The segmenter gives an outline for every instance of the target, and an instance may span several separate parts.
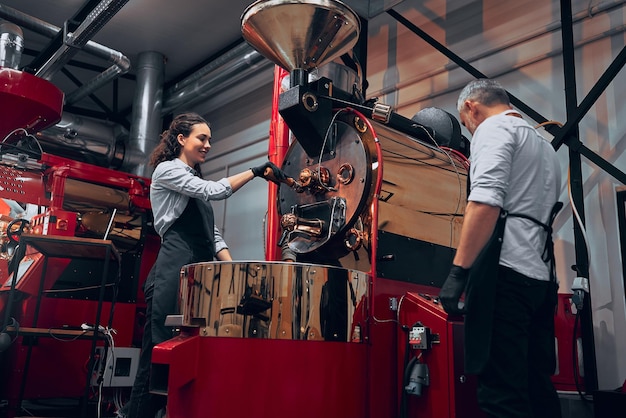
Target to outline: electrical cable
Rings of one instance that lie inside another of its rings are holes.
[[[105,354],[104,371],[105,375],[107,370],[108,370],[111,363],[114,364],[114,354],[113,347],[112,338],[110,338],[110,344],[108,349],[105,344]],[[99,379],[99,399],[97,408],[98,410],[98,418],[99,418],[102,410],[102,395],[104,382],[104,378]],[[111,385],[114,372],[112,369],[109,378],[109,386]],[[106,334],[106,335],[110,337],[110,334]]]
[[[469,170],[470,166],[470,164],[469,160],[465,155],[458,151],[452,148],[441,146],[440,149],[449,153],[457,157],[461,162],[466,169],[467,170]]]
[[[589,397],[584,393],[581,387],[579,382],[580,376],[578,368],[577,355],[577,344],[576,331],[580,323],[580,313],[581,312],[577,311],[575,316],[574,323],[572,339],[572,365],[574,381],[577,392],[581,400],[582,400],[586,403],[593,403],[593,396]]]
[[[97,404],[98,418],[101,418],[102,408],[102,397],[104,382],[104,376],[109,368],[114,369],[115,359],[115,345],[113,335],[117,333],[117,330],[107,327],[100,327],[99,331],[105,336],[105,344],[103,352],[103,358],[100,362],[101,366],[99,370],[92,370],[91,372],[97,374],[98,399]],[[114,373],[112,369],[109,378],[109,386],[111,386]],[[94,368],[96,367],[96,363],[94,362]]]
[[[1,353],[10,347],[15,341],[19,335],[19,324],[15,318],[11,316],[11,322],[3,327],[2,331],[0,331],[0,353]],[[10,336],[7,332],[8,327],[13,327],[15,330],[15,336],[12,340]]]
[[[6,135],[0,143],[0,151],[3,144],[4,146],[6,140],[11,136],[17,132],[23,132],[27,138],[32,138],[37,145],[42,156],[43,154],[43,150],[37,138],[31,134],[25,129],[20,127],[13,130]],[[21,148],[14,146],[12,147],[19,149],[20,149],[26,152],[29,150],[25,150]],[[11,144],[6,144],[6,145],[10,145]]]
[[[78,292],[82,291],[99,289],[103,286],[97,285],[90,285],[92,286],[74,287],[76,288],[64,289],[51,289],[42,291],[42,293],[47,294],[65,293]],[[105,288],[114,286],[116,285],[112,283],[108,283],[104,285]]]
[[[349,108],[341,108],[336,111],[333,115],[324,136],[323,142],[320,149],[320,155],[318,160],[317,171],[318,178],[320,186],[321,186],[328,191],[337,191],[332,188],[327,187],[321,180],[322,178],[321,172],[321,168],[322,158],[324,154],[324,149],[332,128],[338,116],[343,112],[349,110]]]
[[[53,329],[54,328],[49,328],[47,332],[49,336],[55,340],[62,342],[72,342],[77,340],[83,336],[88,331],[86,330],[82,330],[82,332],[71,338],[61,338],[55,335]]]
[[[418,125],[424,130],[429,138],[436,146],[440,150],[447,156],[451,163],[454,169],[457,179],[459,186],[459,198],[457,201],[457,206],[454,213],[457,214],[461,205],[461,197],[463,193],[462,186],[462,182],[460,174],[454,160],[448,151],[448,150],[457,152],[447,147],[441,147],[435,139],[436,132],[434,130],[432,135],[424,126]],[[454,229],[453,225],[455,217],[456,216],[452,216],[450,220],[450,247],[452,247],[453,241],[453,233]],[[469,168],[469,161],[466,157],[462,160],[464,167],[468,170]]]
[[[415,356],[409,360],[410,347],[408,331],[413,328],[421,325],[418,321],[412,325],[411,328],[405,325],[401,325],[401,330],[405,332],[406,336],[406,341],[403,362],[403,369],[401,391],[400,418],[408,418],[408,400],[405,388],[408,383],[413,365],[420,360],[421,354]],[[400,310],[398,306],[398,312]]]
[[[586,261],[588,265],[589,261],[589,256],[590,252],[585,226],[576,207],[571,190],[570,170],[568,168],[568,179],[567,183],[568,187],[568,197],[576,220],[580,228],[584,243],[585,244],[587,260]]]
[[[550,125],[556,125],[559,127],[563,127],[563,124],[557,121],[551,120],[549,120],[535,125],[535,129],[541,128]]]
[[[407,395],[404,389],[404,385],[406,380],[406,371],[408,370],[410,362],[409,359],[409,349],[410,347],[408,339],[408,333],[409,327],[402,325],[400,329],[406,333],[406,342],[404,355],[403,362],[403,377],[401,389],[402,393],[401,394],[400,418],[407,418]],[[414,357],[411,361],[415,359]]]
[[[568,189],[568,196],[574,217],[580,228],[581,233],[585,246],[587,259],[585,264],[589,265],[589,259],[590,251],[585,226],[576,207],[572,194],[571,189],[570,171],[568,168],[568,179],[567,183]],[[573,359],[574,365],[573,363],[574,378],[577,391],[581,399],[589,402],[579,385],[578,380],[579,376],[577,372],[576,355],[577,342],[576,337],[576,332],[579,325],[580,310],[577,310],[574,323],[572,341]]]
[[[580,323],[580,311],[578,308],[575,316],[572,334],[572,367],[575,386],[580,398],[585,402],[589,402],[591,401],[583,391],[580,385],[579,380],[580,376],[578,368],[577,355],[577,340],[576,333]],[[571,182],[570,171],[568,167],[567,176],[567,185],[568,199],[572,208],[574,218],[579,226],[585,247],[586,251],[586,264],[589,265],[590,253],[589,242],[586,233],[586,229],[573,199],[571,188]],[[538,128],[553,124],[563,128],[563,124],[557,121],[549,120],[534,126]]]

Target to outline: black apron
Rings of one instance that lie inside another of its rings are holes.
[[[521,214],[510,214],[501,209],[500,214],[491,237],[476,259],[470,271],[465,297],[466,313],[464,325],[465,341],[465,372],[469,374],[480,374],[489,358],[490,352],[496,287],[499,269],[499,262],[507,217],[518,217],[528,219],[540,226],[546,231],[547,235],[542,259],[550,264],[550,270],[551,294],[553,294],[553,301],[556,307],[558,286],[556,280],[554,254],[552,236],[552,224],[557,214],[563,206],[563,202],[556,202],[552,209],[547,225],[529,216]]]
[[[470,271],[466,290],[465,303],[466,312],[464,325],[465,361],[465,371],[469,374],[479,374],[488,360],[491,340],[496,283],[498,274],[500,255],[506,222],[507,212],[502,209],[491,237],[476,259]]]
[[[181,268],[185,265],[199,262],[212,261],[215,255],[214,232],[214,215],[210,203],[197,199],[189,199],[187,206],[181,215],[165,233],[161,245],[157,258],[146,280],[144,287],[147,303],[153,303],[150,318],[153,344],[157,344],[173,337],[172,330],[164,325],[166,316],[179,313],[178,298],[180,275]]]

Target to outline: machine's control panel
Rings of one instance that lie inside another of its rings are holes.
[[[438,306],[442,309],[439,298],[437,295],[434,295],[426,293],[418,293],[418,296],[430,302],[434,305]]]

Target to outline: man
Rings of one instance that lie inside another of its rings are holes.
[[[558,287],[554,271],[551,223],[561,204],[557,202],[561,184],[559,164],[553,147],[511,107],[506,89],[493,80],[481,79],[470,82],[461,92],[457,104],[462,123],[473,136],[471,143],[470,189],[459,243],[449,275],[441,290],[440,299],[443,307],[450,314],[465,314],[465,354],[466,372],[478,375],[478,403],[488,416],[502,418],[561,418],[559,399],[550,378],[555,369],[554,318]],[[464,308],[458,302],[467,284]]]

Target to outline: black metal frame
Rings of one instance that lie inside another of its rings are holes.
[[[621,248],[622,270],[624,287],[626,290],[626,188],[623,190],[619,190],[616,195],[617,212],[618,216],[619,240]]]
[[[87,367],[85,386],[81,404],[81,418],[86,418],[88,414],[88,402],[90,389],[91,375],[89,371],[93,370],[96,361],[95,357],[97,340],[103,339],[107,342],[99,330],[107,280],[109,276],[109,265],[111,261],[116,261],[118,265],[118,274],[113,286],[118,287],[121,270],[121,258],[119,253],[112,242],[108,240],[84,239],[78,239],[74,237],[37,235],[20,235],[20,245],[30,245],[44,256],[42,271],[40,278],[35,308],[32,321],[32,326],[29,330],[30,335],[41,337],[48,337],[63,333],[63,330],[56,330],[38,328],[38,324],[41,302],[44,296],[44,285],[47,272],[48,260],[54,258],[84,259],[103,262],[103,269],[100,283],[98,300],[92,333],[84,335],[79,334],[73,338],[91,338],[91,344],[90,355]],[[28,379],[28,374],[33,344],[28,346],[18,398],[17,405],[18,412],[22,410],[22,403]],[[110,330],[112,325],[116,291],[114,289],[107,326]],[[13,294],[18,273],[16,269],[14,273],[15,277],[12,284],[9,299],[14,298]],[[15,329],[16,336],[19,329]],[[83,248],[82,253],[78,248]],[[89,251],[83,250],[89,247]]]
[[[588,278],[589,272],[587,251],[582,230],[584,226],[584,200],[581,161],[582,154],[603,170],[626,185],[626,174],[584,145],[579,138],[579,122],[626,63],[626,46],[618,55],[590,91],[578,107],[577,105],[574,55],[573,26],[571,0],[561,0],[561,18],[567,121],[561,128],[555,125],[546,125],[545,129],[554,136],[552,144],[557,151],[563,143],[569,147],[569,165],[571,189],[573,204],[577,209],[583,225],[574,222],[574,241],[576,260],[575,270],[580,277]],[[584,368],[585,390],[591,392],[598,389],[598,385],[590,294],[585,298],[583,308],[580,313]],[[387,13],[408,29],[420,37],[451,60],[476,78],[489,78],[391,8]],[[540,124],[548,120],[517,98],[509,93],[511,103]]]

